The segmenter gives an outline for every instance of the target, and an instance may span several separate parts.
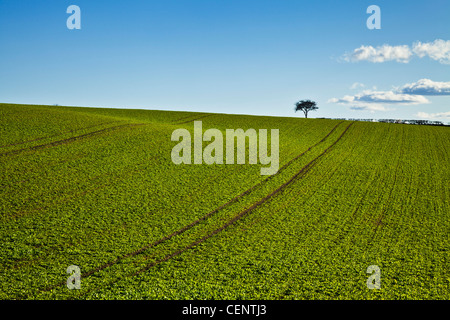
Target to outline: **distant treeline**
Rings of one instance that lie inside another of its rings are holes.
[[[420,120],[411,120],[389,119],[370,119],[348,118],[317,118],[320,119],[325,119],[340,120],[359,121],[372,122],[393,123],[407,124],[422,125],[444,126],[449,126],[449,124],[447,124],[447,125],[440,121]]]

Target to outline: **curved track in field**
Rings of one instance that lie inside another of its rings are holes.
[[[101,123],[94,125],[93,125],[86,127],[75,129],[63,131],[53,135],[42,137],[24,141],[12,143],[7,145],[0,146],[0,148],[4,148],[19,145],[38,141],[51,138],[57,137],[67,133],[71,133],[83,130],[90,129],[96,127],[113,123],[119,122],[118,119],[117,121],[113,121]]]
[[[173,122],[174,125],[178,125],[185,124],[190,122],[195,121],[208,117],[215,115],[213,114],[203,114],[199,115],[196,115],[192,116],[192,115],[182,118],[179,119],[174,121]],[[193,117],[197,117],[192,119],[189,119]],[[186,120],[187,119],[189,120]]]
[[[350,123],[338,138],[335,142],[328,147],[320,154],[315,158],[308,163],[286,182],[272,192],[261,199],[246,209],[240,212],[227,222],[220,227],[211,232],[205,236],[183,248],[175,252],[171,253],[167,255],[163,258],[149,264],[145,267],[132,274],[132,275],[136,275],[156,265],[166,261],[194,247],[212,237],[225,229],[230,226],[261,205],[266,202],[286,188],[294,181],[300,177],[308,172],[315,164],[319,159],[329,152],[331,148],[335,146],[341,139],[353,123]]]
[[[130,127],[146,125],[145,123],[138,123],[136,124],[125,124],[117,126],[105,128],[103,129],[91,132],[77,136],[69,138],[56,141],[49,143],[21,149],[0,153],[0,157],[1,156],[16,154],[26,151],[32,151],[40,149],[52,147],[69,143],[78,140],[90,137],[99,134],[106,132],[120,129],[126,127]]]
[[[333,127],[330,132],[319,141],[302,153],[292,159],[281,167],[276,174],[269,176],[224,204],[211,211],[198,219],[167,236],[162,238],[139,249],[119,257],[112,261],[82,274],[81,276],[85,278],[116,264],[124,259],[135,256],[168,240],[183,233],[192,228],[221,210],[236,202],[251,192],[259,186],[276,176],[294,162],[300,158],[313,148],[322,143],[332,134],[343,121]],[[258,207],[269,200],[290,185],[292,182],[308,172],[320,158],[330,151],[344,135],[354,122],[348,125],[337,139],[320,154],[308,163],[286,182],[272,192],[261,199],[246,209],[240,212],[220,227],[185,247],[174,252],[169,253],[163,258],[153,262],[142,268],[129,276],[135,275],[147,270],[152,267],[179,255],[187,250],[192,248],[212,237],[233,224]],[[62,282],[46,289],[43,291],[49,291],[66,283]]]

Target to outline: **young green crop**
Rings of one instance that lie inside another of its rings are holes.
[[[0,105],[1,120],[0,233],[0,297],[4,299],[211,299],[379,299],[427,298],[449,299],[449,254],[449,152],[450,133],[449,128],[341,121],[139,110],[8,105]],[[259,174],[260,165],[174,165],[171,160],[171,132],[179,127],[192,130],[195,119],[202,119],[204,129],[253,128],[280,129],[280,171],[269,178]],[[80,266],[82,274],[80,290],[69,290],[66,285],[68,265]],[[381,270],[381,290],[369,290],[366,285],[368,265],[378,265]]]

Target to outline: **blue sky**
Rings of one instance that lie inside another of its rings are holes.
[[[117,0],[112,1],[88,0],[0,0],[0,102],[36,104],[54,104],[80,106],[158,109],[284,116],[303,116],[293,111],[295,101],[306,99],[316,100],[320,109],[310,117],[337,117],[427,119],[450,122],[450,1],[440,0],[418,1],[371,1],[227,0],[161,0],[157,1]],[[65,22],[70,15],[66,11],[71,4],[81,8],[81,30],[69,30]],[[365,24],[370,15],[366,11],[371,4],[381,8],[381,30],[369,30]]]

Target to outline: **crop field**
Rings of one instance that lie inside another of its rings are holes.
[[[450,127],[444,127],[312,119],[164,111],[0,104],[0,299],[450,299]],[[171,150],[178,143],[171,141],[172,132],[181,127],[193,132],[194,120],[202,121],[203,129],[216,128],[225,133],[227,129],[279,129],[279,171],[268,177],[260,174],[261,164],[175,165],[171,159]],[[67,267],[77,265],[81,271],[81,289],[69,291]],[[369,289],[367,268],[373,265],[380,267],[380,289]]]

